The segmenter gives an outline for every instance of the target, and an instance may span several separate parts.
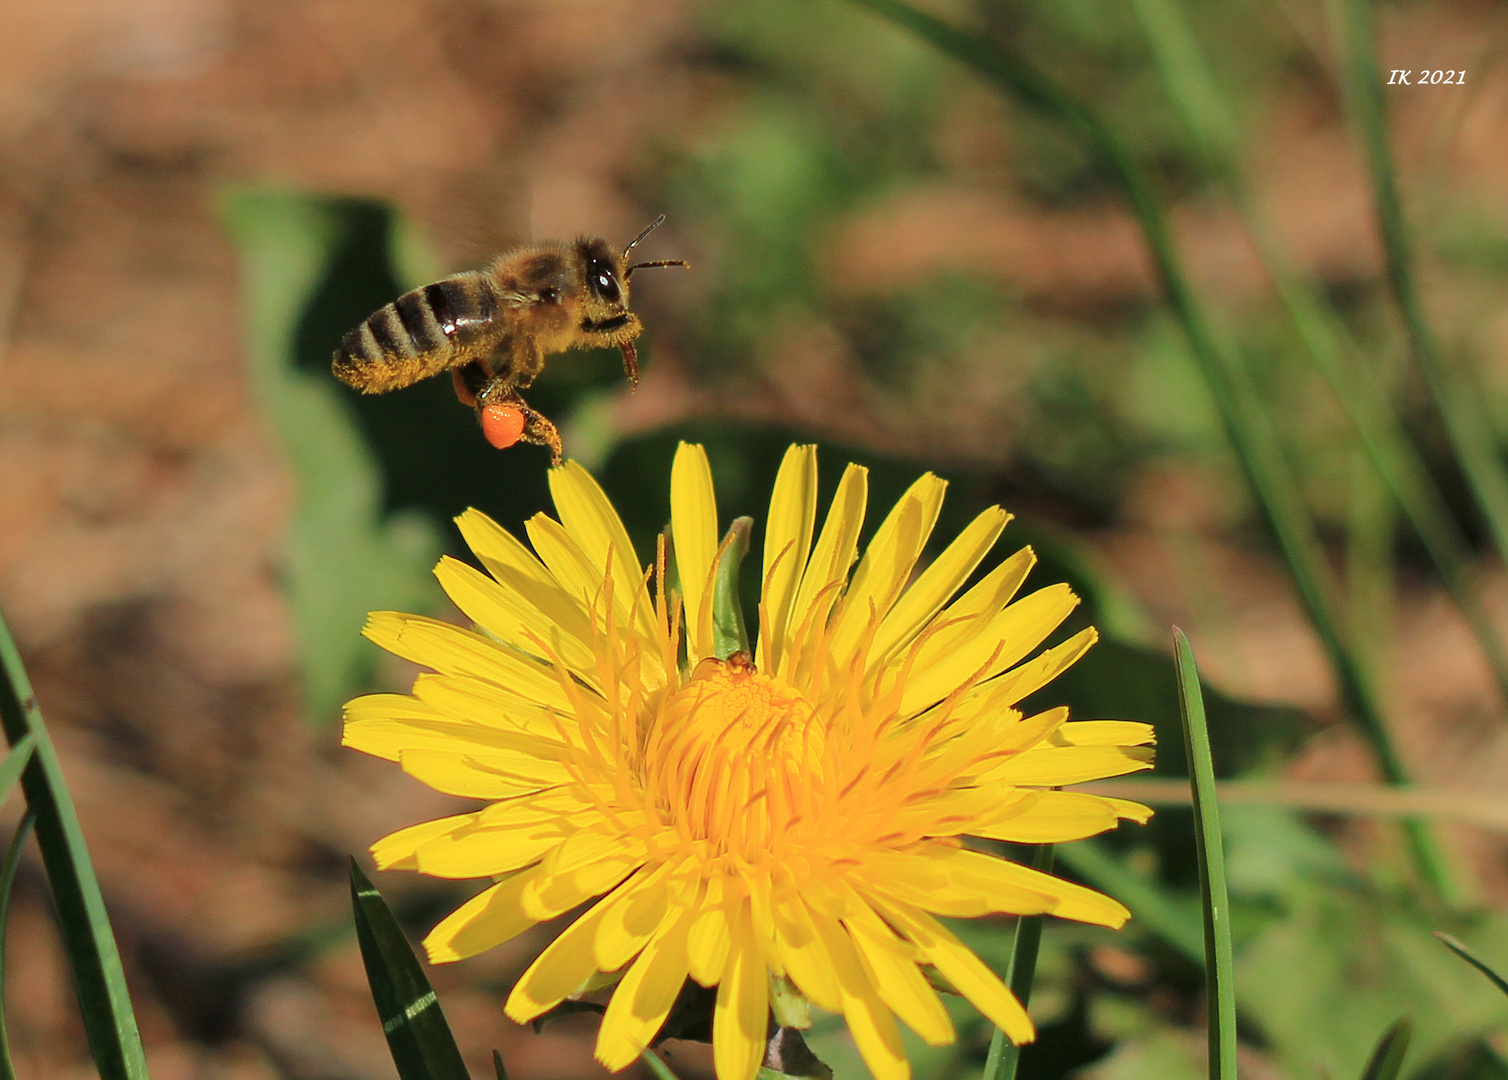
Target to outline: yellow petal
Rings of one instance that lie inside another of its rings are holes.
[[[694,912],[693,907],[683,907],[666,915],[662,930],[648,942],[615,991],[601,1022],[595,1056],[608,1070],[617,1071],[632,1063],[660,1029],[688,975],[687,936]]]
[[[539,741],[543,754],[558,755],[562,747],[561,736],[573,734],[573,725],[559,722],[571,720],[569,711],[549,708],[528,700],[496,684],[464,676],[426,673],[415,679],[413,691],[415,698],[432,708],[442,719],[476,728],[483,735],[489,732],[508,732],[517,737]]]
[[[812,916],[796,889],[785,889],[776,893],[772,901],[776,955],[790,978],[805,995],[821,1008],[829,1012],[841,1012],[842,1001],[823,947],[817,939]]]
[[[804,571],[792,608],[788,631],[792,650],[796,647],[798,638],[805,634],[804,651],[810,652],[823,628],[852,564],[864,518],[867,495],[867,469],[850,464],[841,479],[811,557]],[[788,649],[783,654],[780,663],[780,674],[788,676],[803,660]]]
[[[991,708],[1007,707],[1015,704],[1049,683],[1079,659],[1099,639],[1096,628],[1089,627],[985,684],[980,690],[990,694]]]
[[[847,668],[854,649],[865,632],[886,616],[909,578],[937,520],[947,483],[929,472],[914,482],[877,529],[853,576],[836,617],[830,652],[830,662],[842,670]]]
[[[817,457],[815,445],[793,446],[787,449],[774,484],[767,519],[762,570],[761,629],[757,660],[758,667],[777,670],[784,649],[792,604],[809,556],[814,528],[817,490]]]
[[[523,698],[565,711],[570,711],[570,703],[555,672],[551,668],[478,634],[439,620],[393,612],[372,612],[363,631],[364,635],[387,651],[445,674],[465,675],[493,683]]]
[[[573,922],[542,952],[518,980],[504,1006],[505,1013],[517,1023],[523,1024],[552,1008],[581,987],[598,971],[594,957],[593,942],[602,921],[617,905],[630,901],[654,871],[643,867]]]
[[[903,904],[889,903],[873,896],[882,915],[917,947],[925,961],[931,964],[988,1019],[1003,1031],[1015,1045],[1033,1041],[1036,1032],[1025,1009],[999,978],[949,931],[924,911]]]
[[[1046,638],[1077,607],[1078,599],[1067,585],[1047,586],[1008,606],[985,627],[945,656],[939,656],[927,667],[919,663],[913,670],[902,697],[902,714],[910,715],[944,698],[972,678],[986,679],[1016,664]]]
[[[753,1080],[764,1054],[768,1005],[767,969],[754,943],[749,911],[745,904],[731,919],[731,942],[728,963],[718,987],[713,1023],[713,1053],[717,1080]]]
[[[912,665],[913,670],[924,670],[940,658],[949,655],[962,643],[972,639],[1002,611],[1022,585],[1036,561],[1035,553],[1028,547],[1016,552],[991,570],[978,582],[936,616],[928,627]],[[899,667],[910,651],[898,654],[890,663]]]
[[[594,655],[588,640],[566,631],[565,626],[542,617],[538,610],[521,601],[518,593],[460,561],[446,555],[435,568],[435,576],[448,596],[467,617],[494,637],[537,657],[545,645],[575,670],[583,672],[591,681],[594,677]],[[572,619],[579,632],[586,632],[587,625],[584,619]]]
[[[561,914],[587,899],[608,891],[616,885],[643,861],[643,846],[613,832],[583,830],[573,834],[553,850],[541,865],[539,875],[522,897],[524,909],[541,921]]]
[[[469,510],[454,520],[468,545],[489,572],[521,606],[533,612],[530,624],[542,640],[549,641],[555,629],[586,642],[591,640],[590,626],[583,603],[565,592],[546,567],[523,543],[479,511]]]
[[[634,958],[661,925],[670,902],[671,888],[666,882],[670,868],[663,864],[639,882],[632,897],[615,905],[599,924],[593,943],[594,957],[600,971],[616,971]]]
[[[463,798],[502,799],[531,793],[542,788],[568,782],[570,778],[562,767],[554,763],[516,759],[509,761],[505,767],[493,761],[485,761],[473,755],[429,749],[414,749],[401,751],[400,763],[406,773],[438,791]]]
[[[1118,928],[1130,917],[1129,911],[1119,902],[1092,890],[1002,858],[959,848],[945,861],[956,887],[975,891],[986,897],[1014,890],[1027,890],[1052,899],[1051,913],[1056,916]],[[996,907],[996,911],[1008,911],[1010,908]]]
[[[702,659],[714,655],[710,601],[709,578],[718,547],[717,511],[711,471],[704,449],[699,445],[681,442],[673,463],[671,482],[671,523],[675,562],[683,596],[689,661],[693,666]]]
[[[872,983],[885,1003],[931,1046],[945,1045],[954,1041],[954,1027],[943,1004],[916,965],[917,953],[914,946],[900,940],[866,903],[856,899],[844,921]]]
[[[1036,792],[1026,811],[992,820],[981,814],[969,831],[969,835],[1018,843],[1058,843],[1081,839],[1098,834],[1116,826],[1122,817],[1143,823],[1151,816],[1150,809],[1140,804],[1081,793],[1044,791]]]
[[[898,650],[906,647],[922,631],[973,572],[998,539],[1012,516],[996,506],[979,514],[971,523],[910,586],[881,623],[872,647],[872,664],[886,661]]]
[[[645,572],[619,515],[595,479],[575,461],[567,461],[561,466],[550,470],[548,475],[552,497],[563,526],[599,570],[599,580],[611,566],[614,594],[623,598],[636,621],[636,628],[647,640],[653,637],[655,619],[645,580]]]
[[[1097,721],[1077,721],[1064,725],[1054,733],[1052,740],[1064,745],[1083,746],[1131,746],[1155,743],[1155,729],[1152,725],[1133,721],[1101,720]]]
[[[688,964],[691,977],[704,987],[709,987],[720,981],[729,957],[730,937],[724,899],[724,879],[716,875],[708,881],[700,909],[688,933]]]
[[[1040,747],[1028,750],[991,769],[980,779],[980,783],[1001,783],[1046,787],[1061,787],[1093,780],[1118,776],[1152,767],[1153,753],[1152,748],[1139,746],[1091,745],[1086,746]]]
[[[532,878],[533,871],[527,870],[485,890],[464,904],[433,929],[423,942],[431,964],[451,962],[475,955],[508,941],[534,924],[536,920],[527,915],[520,905],[521,894]]]
[[[379,870],[400,869],[418,869],[412,860],[418,848],[428,841],[466,827],[474,823],[480,816],[475,813],[466,813],[417,824],[392,833],[373,844],[370,849]]]
[[[511,825],[503,827],[480,825],[433,838],[418,848],[413,860],[418,871],[434,877],[460,879],[500,876],[532,865],[561,843],[570,832],[570,826],[555,817],[525,825]]]

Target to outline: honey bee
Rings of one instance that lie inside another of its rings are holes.
[[[561,438],[554,423],[525,404],[519,392],[531,386],[549,356],[574,348],[615,346],[621,351],[626,375],[635,388],[639,378],[635,342],[643,328],[638,316],[629,310],[629,280],[634,269],[690,265],[678,259],[628,264],[629,255],[642,240],[665,220],[663,213],[617,255],[601,237],[580,237],[572,242],[535,242],[500,254],[485,270],[460,273],[406,293],[377,311],[346,335],[331,364],[335,377],[363,393],[386,393],[450,369],[458,398],[480,414],[515,408],[525,417],[521,440],[549,447],[554,465],[562,461]]]

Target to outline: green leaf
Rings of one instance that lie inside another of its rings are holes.
[[[713,625],[714,655],[724,659],[736,652],[750,650],[746,623],[742,609],[740,587],[740,572],[742,561],[749,548],[753,520],[749,517],[740,517],[733,521],[720,546],[713,590]]]
[[[1180,686],[1185,745],[1194,793],[1194,812],[1201,897],[1204,919],[1209,1038],[1209,1080],[1236,1080],[1236,1017],[1229,899],[1225,875],[1224,854],[1209,738],[1196,663],[1186,635],[1174,628],[1175,662]]]
[[[1508,981],[1461,942],[1450,935],[1436,931],[1434,936],[1459,956],[1478,969],[1500,990],[1508,995]]]
[[[492,1057],[495,1073],[495,1080],[509,1080],[506,1071],[503,1058],[499,1050],[495,1049],[492,1052]]]
[[[351,893],[358,940],[373,997],[400,1080],[469,1080],[469,1074],[438,1001],[408,941],[383,898],[352,858],[350,862]],[[500,1071],[500,1058],[494,1061]]]
[[[35,815],[37,841],[56,908],[61,934],[78,997],[91,1054],[102,1080],[145,1080],[148,1075],[138,1027],[132,1010],[120,957],[75,809],[60,764],[14,642],[0,616],[0,723],[13,750],[30,737],[34,750],[20,777],[29,810]]]
[[[1379,1040],[1362,1074],[1362,1080],[1397,1080],[1412,1036],[1412,1026],[1408,1018],[1402,1018],[1387,1030]]]
[[[1043,916],[1022,916],[1017,919],[1006,982],[1023,1007],[1029,1003],[1042,933]],[[996,1028],[992,1036],[981,1080],[1014,1080],[1019,1065],[1020,1047],[1010,1042],[1001,1029]],[[1045,873],[1051,873],[1054,857],[1053,844],[1032,845],[1028,865]]]
[[[436,602],[436,588],[429,572],[439,554],[438,532],[427,517],[410,512],[383,518],[381,478],[375,461],[331,375],[305,373],[295,365],[296,339],[310,299],[323,280],[347,223],[338,203],[295,194],[240,193],[224,200],[222,215],[241,255],[245,334],[254,387],[298,481],[299,497],[287,543],[285,584],[298,636],[305,694],[312,719],[323,723],[335,717],[341,702],[369,677],[377,654],[358,634],[369,611],[376,609],[423,610]]]
[[[17,742],[0,765],[0,803],[4,800],[21,776],[24,769],[31,759],[36,742],[34,734],[28,733]]]
[[[9,908],[13,885],[24,845],[32,833],[36,818],[35,812],[28,810],[17,827],[0,868],[0,1080],[15,1080],[5,1008],[6,944]]]

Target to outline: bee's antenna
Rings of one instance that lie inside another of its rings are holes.
[[[690,268],[690,263],[683,260],[660,260],[631,264],[626,268],[624,276],[626,280],[630,278],[633,270],[640,268],[654,268],[673,267]]]
[[[627,246],[624,251],[623,256],[626,259],[629,253],[650,233],[666,220],[667,215],[662,213],[649,225],[640,232]]]

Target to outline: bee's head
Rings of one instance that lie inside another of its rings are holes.
[[[574,261],[581,278],[580,289],[581,304],[580,331],[606,344],[636,337],[641,327],[638,319],[629,309],[629,284],[623,258],[613,251],[604,239],[597,237],[581,237],[574,244]]]

